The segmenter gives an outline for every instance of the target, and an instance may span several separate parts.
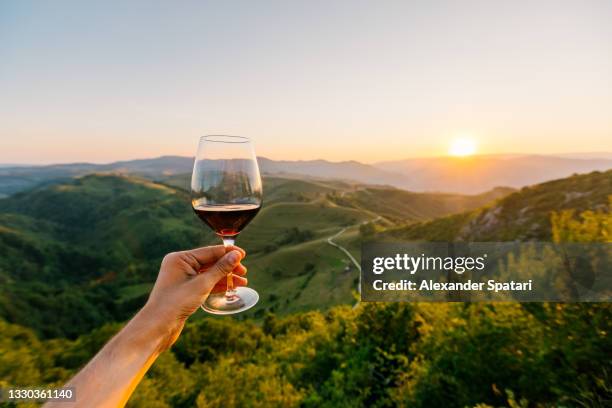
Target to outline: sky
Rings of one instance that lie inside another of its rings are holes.
[[[478,153],[552,153],[612,151],[612,3],[608,1],[215,1],[105,1],[101,2],[0,0],[0,163],[104,162],[169,155],[194,155],[199,135],[230,134],[252,137],[259,156],[291,160],[313,159],[375,161],[446,155],[458,138],[471,140]]]

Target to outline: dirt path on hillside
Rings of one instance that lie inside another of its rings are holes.
[[[359,273],[359,281],[357,286],[357,290],[360,296],[361,294],[361,265],[351,253],[343,246],[333,241],[343,234],[349,227],[344,227],[339,231],[335,234],[331,236],[327,239],[327,243],[335,247],[344,253],[355,266]],[[351,227],[364,225],[370,223],[379,221],[382,217],[378,216],[371,220],[367,220],[352,226]],[[358,300],[353,307],[354,308],[358,306],[359,302]]]

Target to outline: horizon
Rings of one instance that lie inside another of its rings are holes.
[[[0,105],[0,161],[10,163],[114,162],[139,157],[195,154],[198,135],[221,133],[247,135],[256,141],[257,154],[275,159],[309,160],[321,157],[331,161],[357,160],[365,163],[447,155],[463,138],[477,154],[505,154],[518,150],[531,155],[581,151],[612,151],[612,47],[612,4],[604,2],[580,3],[539,2],[529,6],[483,2],[429,4],[400,2],[368,3],[352,2],[279,4],[270,2],[233,4],[185,2],[175,8],[148,2],[107,2],[100,4],[69,2],[40,3],[24,1],[0,3],[0,87],[4,90]]]
[[[318,158],[291,160],[282,158],[273,158],[262,155],[257,155],[257,159],[265,159],[275,161],[302,162],[308,162],[321,161],[335,164],[353,162],[372,166],[381,163],[420,160],[450,159],[460,161],[467,161],[482,158],[498,158],[502,160],[523,157],[541,157],[556,158],[574,160],[612,160],[612,151],[586,151],[582,152],[550,153],[498,153],[474,154],[461,157],[450,155],[408,157],[401,159],[369,162],[352,159],[338,160],[332,160],[320,157]],[[166,158],[185,158],[194,159],[194,155],[166,154],[158,156],[140,157],[109,161],[73,161],[41,163],[23,162],[25,163],[6,162],[0,161],[0,168],[21,167],[33,167],[56,166],[80,164],[101,165],[108,165],[120,162],[127,162],[149,160],[156,160]],[[579,157],[583,155],[588,157]]]

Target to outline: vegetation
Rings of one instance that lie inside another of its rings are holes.
[[[551,241],[554,233],[551,222],[555,222],[557,216],[550,218],[553,212],[569,220],[573,218],[574,212],[586,212],[581,215],[589,217],[588,210],[594,213],[605,210],[608,204],[608,197],[612,191],[612,169],[605,172],[596,172],[553,181],[525,188],[498,200],[492,204],[475,210],[384,231],[377,238],[384,239],[425,240],[439,241],[460,240],[479,241],[538,240]]]
[[[464,407],[477,405],[506,406],[511,401],[527,401],[533,406],[605,406],[611,396],[609,377],[611,367],[609,334],[612,329],[608,305],[560,304],[391,304],[362,304],[359,308],[337,307],[325,312],[310,311],[281,319],[269,313],[262,324],[207,318],[188,323],[178,343],[158,360],[131,400],[130,406],[146,407],[235,406],[287,407],[354,406]],[[34,385],[63,382],[118,329],[117,325],[105,326],[73,341],[63,339],[39,341],[29,329],[2,323],[0,374],[4,384]]]
[[[608,208],[602,210],[599,208],[595,211],[591,210],[587,210],[580,213],[579,217],[575,217],[575,210],[565,210],[551,213],[552,237],[555,242],[612,242],[612,195],[610,195]]]
[[[389,229],[389,220],[400,216],[382,208],[380,203],[397,201],[402,192],[381,189],[374,203],[365,198],[373,192],[345,183],[272,178],[266,181],[268,202],[240,241],[249,251],[250,284],[263,295],[258,310],[231,318],[217,318],[198,313],[188,322],[178,342],[154,364],[128,404],[134,407],[298,406],[307,407],[489,407],[608,406],[612,400],[612,316],[610,304],[505,304],[501,303],[389,304],[363,303],[352,309],[356,275],[341,252],[327,243],[327,238],[345,227],[345,233],[335,239],[357,256],[360,243],[367,239],[472,240],[534,239],[564,241],[610,241],[610,209],[608,201],[612,191],[612,171],[582,175],[530,187],[500,198],[484,207],[452,215],[451,205],[431,208],[415,223],[415,212],[398,221],[404,226]],[[0,202],[0,385],[60,385],[76,372],[123,324],[144,303],[162,257],[168,251],[216,241],[190,212],[188,194],[180,186],[180,177],[167,178],[164,185],[132,177],[90,175],[73,181],[16,194]],[[375,223],[369,223],[381,210],[386,214]]]
[[[132,176],[100,174],[85,176],[71,181],[19,193],[0,201],[0,247],[3,253],[0,263],[0,316],[9,322],[27,325],[43,338],[62,337],[74,338],[108,322],[125,320],[143,304],[154,280],[162,257],[170,251],[219,242],[191,212],[188,193],[185,189],[186,176],[169,176],[163,184]],[[240,236],[239,243],[249,250],[246,267],[253,265],[249,279],[264,297],[275,301],[261,302],[249,315],[261,318],[265,312],[288,313],[349,303],[355,288],[355,274],[345,273],[346,264],[342,253],[328,244],[326,239],[344,227],[356,226],[377,216],[365,207],[341,206],[326,197],[330,194],[349,193],[359,187],[343,182],[266,178],[266,204],[249,228]],[[313,268],[304,273],[304,259],[312,260]],[[327,287],[335,287],[333,292],[326,291]],[[397,194],[392,188],[388,194]]]
[[[330,198],[339,205],[357,208],[364,208],[395,222],[420,221],[477,208],[489,203],[494,200],[510,194],[515,189],[507,188],[497,188],[485,193],[476,195],[469,195],[438,193],[416,193],[394,188],[380,188],[367,187],[344,193],[329,194]]]

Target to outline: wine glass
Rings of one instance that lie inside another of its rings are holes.
[[[221,135],[208,135],[200,138],[191,180],[191,190],[192,206],[197,216],[221,238],[225,246],[232,245],[239,234],[260,210],[262,203],[262,184],[253,145],[248,137]],[[227,277],[227,289],[225,293],[211,293],[202,306],[203,310],[213,314],[233,314],[247,310],[257,303],[259,296],[255,290],[247,287],[234,287],[231,272]]]

